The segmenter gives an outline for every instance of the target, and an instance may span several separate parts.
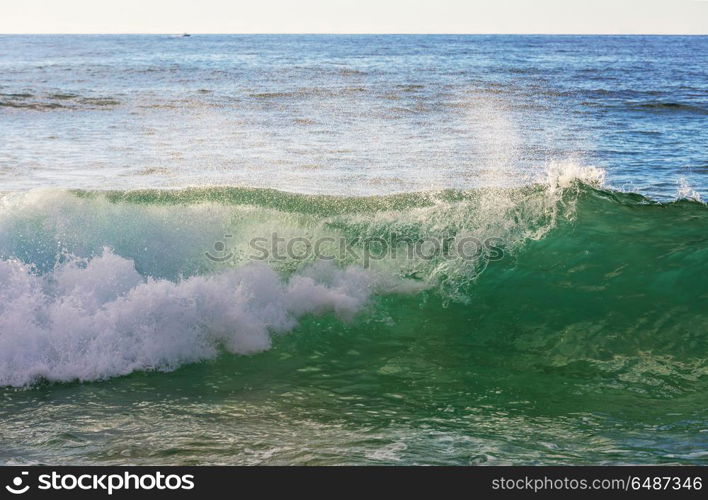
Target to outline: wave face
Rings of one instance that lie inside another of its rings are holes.
[[[561,364],[587,362],[600,369],[614,366],[622,356],[677,355],[688,349],[698,363],[689,372],[699,376],[705,368],[699,359],[706,354],[706,282],[708,213],[703,203],[686,200],[661,205],[641,197],[598,189],[603,173],[590,169],[557,172],[544,183],[525,188],[438,192],[363,198],[309,196],[242,188],[214,188],[171,191],[93,192],[41,191],[4,196],[0,221],[0,311],[0,385],[23,386],[41,380],[96,380],[140,370],[168,370],[187,363],[216,357],[220,349],[244,355],[269,349],[272,334],[292,330],[302,315],[330,312],[350,321],[376,296],[397,293],[412,294],[422,300],[437,296],[446,315],[460,308],[478,324],[468,332],[472,338],[503,338],[513,331],[516,340]],[[482,247],[470,257],[446,256],[427,250],[372,253],[373,245],[391,242],[446,241],[451,248],[464,239],[479,242],[494,241],[494,248]],[[318,254],[266,255],[266,251],[254,253],[253,240],[276,235],[285,240],[325,241]],[[352,251],[341,254],[341,241]]]
[[[243,355],[269,349],[271,334],[292,330],[299,315],[330,311],[349,319],[364,306],[371,293],[433,289],[448,300],[466,301],[468,288],[498,252],[515,250],[527,240],[538,240],[554,226],[560,213],[569,212],[569,202],[562,196],[577,174],[599,183],[601,170],[564,168],[543,186],[466,192],[419,193],[385,197],[353,198],[296,195],[267,190],[236,188],[212,188],[171,191],[88,192],[44,191],[7,194],[3,199],[0,246],[2,275],[0,385],[23,386],[42,379],[51,381],[96,380],[140,370],[169,370],[186,363],[217,357],[220,348]],[[482,249],[465,259],[451,259],[425,251],[365,256],[361,253],[370,243],[391,241],[393,236],[407,240],[449,241],[497,241],[500,248]],[[318,255],[265,255],[253,263],[254,240],[275,235],[288,243],[306,237],[320,248]],[[341,242],[354,251],[340,254]]]
[[[578,168],[558,170],[541,183],[523,188],[433,192],[362,198],[296,195],[271,190],[212,188],[165,191],[36,191],[3,195],[0,216],[0,385],[31,389],[8,394],[9,408],[24,408],[33,393],[56,389],[46,383],[112,379],[113,394],[144,390],[206,395],[243,409],[226,412],[244,426],[235,434],[256,432],[285,446],[255,455],[233,443],[207,453],[191,450],[190,436],[226,431],[200,424],[203,406],[183,400],[178,406],[195,418],[179,425],[189,429],[169,442],[203,463],[326,463],[287,454],[307,442],[324,438],[336,464],[359,445],[361,453],[350,463],[416,463],[425,449],[426,463],[579,463],[669,462],[702,463],[706,456],[700,453],[708,375],[708,317],[705,306],[708,295],[708,207],[691,198],[665,203],[602,188],[602,171]],[[361,251],[368,241],[391,241],[393,235],[426,240],[493,239],[494,245],[467,259],[400,253],[362,261],[361,252],[341,255],[329,246],[320,257],[250,258],[252,239],[275,234],[312,241],[328,237]],[[96,383],[82,389],[87,404],[103,398]],[[421,434],[405,422],[431,422],[436,435]],[[658,424],[665,427],[663,437],[642,438]],[[166,448],[161,459],[171,463],[178,455]],[[388,430],[376,439],[368,430],[382,426]],[[386,446],[363,445],[371,439],[386,441]],[[245,389],[257,391],[244,403]],[[118,454],[119,443],[105,445]]]

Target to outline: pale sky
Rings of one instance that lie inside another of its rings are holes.
[[[708,34],[708,0],[276,0],[0,0],[0,33],[329,33],[597,33]]]

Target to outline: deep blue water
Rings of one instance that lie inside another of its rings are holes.
[[[611,186],[660,198],[674,198],[678,195],[706,196],[708,165],[708,36],[447,36],[197,35],[189,37],[151,36],[0,36],[0,181],[4,190],[52,186],[97,188],[180,187],[187,185],[248,185],[306,192],[363,194],[526,182],[553,161],[604,167]]]

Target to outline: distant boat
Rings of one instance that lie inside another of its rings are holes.
[[[182,37],[190,37],[191,35],[187,33],[185,33],[180,36]]]

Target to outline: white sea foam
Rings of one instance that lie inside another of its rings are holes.
[[[346,320],[362,309],[373,292],[405,292],[417,289],[416,285],[354,267],[342,269],[323,263],[312,266],[284,281],[266,265],[256,263],[208,276],[196,276],[176,281],[145,278],[136,271],[133,262],[105,249],[102,255],[89,260],[73,259],[42,275],[16,260],[0,261],[0,385],[24,386],[40,379],[53,381],[92,380],[127,374],[137,370],[170,370],[182,364],[215,357],[220,348],[243,354],[260,352],[271,347],[271,334],[287,332],[296,326],[298,317],[305,314],[332,312]]]
[[[566,189],[572,186],[574,182],[579,181],[585,184],[595,187],[604,187],[606,178],[606,171],[599,167],[583,165],[572,161],[556,161],[548,163],[544,171],[544,177],[541,181],[547,188],[550,194],[553,194],[560,190]]]
[[[676,199],[684,199],[698,201],[702,201],[700,194],[696,190],[691,187],[685,178],[681,177],[678,181],[678,186],[676,195]]]

